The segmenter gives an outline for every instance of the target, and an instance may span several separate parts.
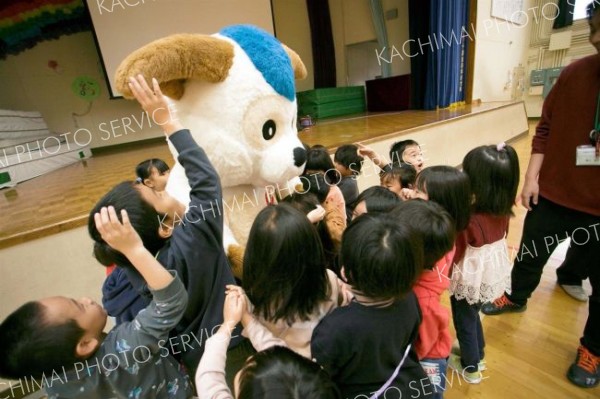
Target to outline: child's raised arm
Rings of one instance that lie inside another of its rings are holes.
[[[387,160],[382,157],[374,150],[372,148],[359,143],[354,144],[358,147],[358,155],[369,158],[375,165],[383,169],[385,165],[388,164]]]
[[[122,223],[118,218],[114,207],[110,206],[101,209],[100,213],[95,213],[94,218],[97,229],[108,245],[125,255],[146,281],[149,287],[154,290],[159,290],[164,288],[172,282],[173,277],[152,255],[144,246],[142,241],[138,234],[130,223],[129,218],[125,209],[121,210]]]

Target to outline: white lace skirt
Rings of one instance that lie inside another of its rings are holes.
[[[464,299],[470,304],[481,303],[494,300],[499,297],[505,292],[510,293],[511,287],[511,271],[512,263],[509,258],[506,239],[502,239],[478,248],[467,246],[464,258],[453,268],[449,290],[456,299]]]

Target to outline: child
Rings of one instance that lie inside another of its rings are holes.
[[[284,341],[274,337],[264,330],[248,311],[244,294],[232,286],[228,286],[223,312],[225,322],[213,336],[207,340],[205,352],[200,362],[196,376],[196,385],[201,399],[256,399],[260,398],[269,399],[273,398],[286,399],[341,399],[339,392],[329,376],[319,365],[287,348]],[[237,325],[241,320],[246,330],[253,331],[252,337],[262,333],[261,345],[253,341],[259,352],[251,356],[236,376],[233,395],[225,381],[225,372],[226,352],[231,336],[228,326]]]
[[[337,256],[341,242],[341,237],[343,230],[339,232],[339,242],[335,240],[330,232],[328,225],[324,220],[327,215],[327,211],[322,207],[320,202],[315,194],[306,192],[308,193],[294,193],[284,198],[281,203],[287,203],[307,216],[309,220],[315,227],[319,236],[323,249],[326,261],[326,267],[339,275],[339,269]],[[345,229],[345,210],[343,214],[339,214],[338,220],[343,221]]]
[[[222,197],[221,188],[218,176],[204,152],[177,120],[171,119],[166,98],[162,94],[157,81],[153,78],[153,90],[148,87],[142,75],[129,81],[134,95],[148,114],[153,116],[179,154],[178,160],[184,168],[191,187],[189,209],[186,214],[184,206],[165,192],[158,192],[144,185],[131,182],[120,183],[102,198],[91,212],[88,225],[89,232],[94,242],[94,255],[100,263],[106,265],[117,264],[123,267],[129,280],[137,291],[146,296],[145,283],[123,255],[104,240],[94,223],[94,214],[104,207],[114,206],[117,212],[126,209],[133,227],[140,236],[145,248],[166,268],[177,272],[188,292],[189,300],[184,316],[172,333],[171,342],[175,344],[185,366],[193,373],[203,350],[203,337],[223,322],[221,311],[224,299],[222,287],[235,281],[222,246],[223,216],[214,202]],[[243,338],[239,337],[232,340],[232,347],[240,343]]]
[[[301,195],[308,194],[314,194],[318,198],[320,205],[325,210],[324,221],[327,226],[327,229],[336,247],[339,247],[341,243],[341,238],[347,224],[346,218],[345,203],[343,196],[340,190],[337,186],[329,184],[325,174],[321,173],[314,173],[301,178],[304,191]],[[333,191],[338,193],[332,195]]]
[[[453,221],[449,214],[439,205],[433,201],[425,201],[418,199],[403,202],[394,209],[390,215],[397,223],[409,225],[421,233],[426,248],[424,269],[413,289],[419,303],[422,315],[422,322],[419,327],[419,334],[414,344],[417,355],[435,390],[434,398],[442,399],[445,388],[447,361],[451,351],[452,343],[449,328],[449,311],[441,305],[441,295],[448,288],[450,283],[449,274],[452,264],[454,253],[455,230]]]
[[[411,198],[418,198],[434,201],[443,207],[450,215],[453,219],[455,226],[457,232],[465,229],[469,221],[470,214],[471,194],[469,180],[468,176],[463,172],[453,167],[447,166],[434,166],[423,169],[417,176],[415,183],[415,188],[411,194]]]
[[[351,205],[356,201],[359,193],[356,179],[360,172],[362,167],[363,157],[358,154],[358,147],[355,145],[343,145],[337,149],[334,158],[335,167],[342,177],[340,182],[338,185],[343,194],[346,205],[346,211],[347,221],[350,221],[352,213]]]
[[[342,177],[335,167],[331,158],[325,147],[318,145],[314,145],[307,153],[307,160],[303,176],[309,179],[314,175],[323,175],[327,186],[329,187],[329,191],[325,200],[320,202],[328,204],[328,208],[336,207],[342,215],[345,213],[346,206],[344,197],[338,185],[341,181]]]
[[[326,148],[320,145],[315,145],[308,150],[305,168],[303,175],[306,176],[318,173],[324,174],[329,185],[336,187],[341,178],[340,174],[337,170]]]
[[[389,155],[390,159],[389,163],[373,149],[367,146],[357,143],[359,155],[367,157],[384,172],[389,172],[392,166],[397,166],[408,165],[413,167],[418,174],[424,167],[423,155],[420,146],[416,141],[408,139],[394,143],[390,148]]]
[[[102,287],[102,304],[108,315],[114,318],[116,325],[133,320],[137,314],[149,304],[149,299],[140,295],[134,288],[129,280],[125,271],[122,267],[115,267],[106,278]]]
[[[253,306],[253,313],[261,323],[275,336],[285,341],[292,350],[310,359],[310,341],[313,329],[323,317],[337,307],[347,304],[349,300],[343,289],[343,284],[331,270],[327,270],[321,242],[316,231],[305,215],[287,204],[266,207],[257,216],[251,229],[245,253],[242,285]]]
[[[371,397],[374,392],[389,393],[388,397],[430,397],[431,391],[424,389],[421,393],[421,383],[430,381],[419,363],[411,344],[416,338],[420,321],[420,312],[416,297],[410,290],[422,270],[424,255],[422,238],[414,229],[399,224],[382,215],[365,214],[359,217],[348,226],[343,237],[341,256],[342,272],[356,297],[348,306],[337,308],[322,320],[314,331],[311,343],[312,355],[330,374],[340,389],[344,398]]]
[[[114,207],[102,208],[94,217],[98,231],[106,242],[129,259],[130,263],[140,274],[153,294],[153,300],[144,312],[140,312],[131,323],[124,323],[112,330],[106,335],[102,332],[106,323],[106,312],[97,304],[86,298],[76,300],[63,297],[53,297],[27,303],[12,314],[0,326],[0,368],[2,377],[15,378],[26,376],[41,378],[50,397],[100,399],[116,397],[143,398],[157,397],[184,398],[193,398],[193,391],[187,377],[179,371],[179,365],[172,357],[164,354],[162,343],[168,338],[169,332],[179,321],[183,315],[187,304],[187,293],[177,274],[173,275],[163,268],[145,247],[130,222],[126,210],[121,210],[121,224]]]
[[[137,165],[136,169],[137,181],[157,191],[164,191],[167,183],[170,172],[170,168],[162,159],[153,158],[144,161]]]
[[[423,154],[420,146],[416,141],[409,139],[394,143],[391,147],[389,154],[392,165],[398,165],[407,164],[413,166],[418,174],[422,169],[423,171],[424,165]]]
[[[474,200],[471,217],[467,228],[457,237],[456,250],[450,288],[453,319],[460,347],[460,357],[452,354],[448,366],[462,373],[466,381],[475,384],[481,381],[480,363],[484,358],[484,349],[485,345],[479,312],[483,302],[494,300],[505,292],[509,292],[511,287],[510,281],[511,265],[506,244],[506,237],[519,182],[519,169],[518,156],[512,147],[502,143],[497,146],[481,146],[470,151],[463,160],[463,169],[470,179]]]
[[[123,322],[132,321],[139,311],[145,308],[149,302],[148,298],[141,297],[130,283],[124,270],[120,267],[116,267],[109,271],[102,287],[102,303],[109,316],[114,317],[115,321],[117,325]],[[168,165],[162,159],[152,158],[138,164],[136,168],[137,182],[160,192],[165,190],[170,170]]]
[[[416,172],[415,168],[407,164],[401,164],[392,166],[383,172],[380,177],[380,181],[381,185],[397,195],[400,199],[405,200],[409,199],[409,192],[413,189],[416,178]]]
[[[361,192],[354,204],[352,216],[353,219],[365,213],[372,213],[387,212],[393,209],[400,202],[398,197],[390,191],[380,186],[373,186]]]

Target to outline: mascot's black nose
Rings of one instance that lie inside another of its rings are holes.
[[[300,147],[296,147],[293,151],[294,158],[294,162],[295,166],[299,167],[303,165],[306,161],[306,151],[304,148]]]

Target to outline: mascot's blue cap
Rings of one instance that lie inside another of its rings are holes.
[[[234,25],[220,30],[220,34],[233,40],[244,50],[251,60],[256,68],[260,71],[267,82],[272,86],[275,91],[289,100],[293,101],[295,97],[295,88],[294,73],[289,56],[281,44],[274,36],[263,30],[251,25]]]

